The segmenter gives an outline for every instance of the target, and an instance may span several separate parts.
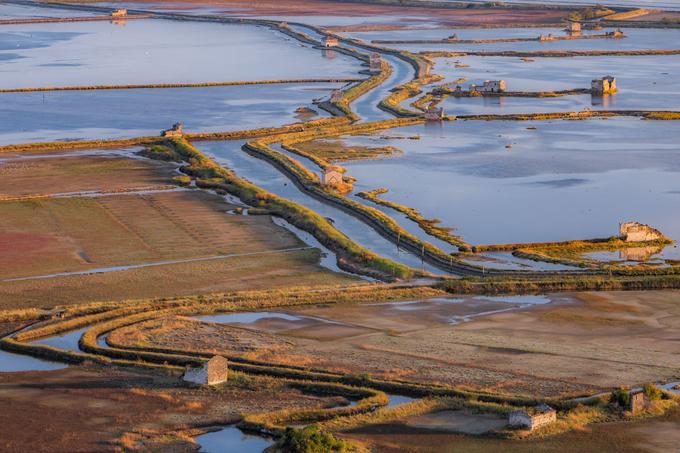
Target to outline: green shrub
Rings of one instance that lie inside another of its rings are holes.
[[[630,407],[631,395],[629,391],[623,388],[618,389],[613,391],[610,397],[610,403],[617,404],[621,407]]]
[[[175,162],[181,162],[182,160],[180,156],[171,148],[165,145],[156,144],[146,148],[139,153],[145,157],[157,160]]]
[[[321,431],[317,426],[309,426],[302,429],[287,428],[278,443],[278,447],[283,451],[289,453],[319,453],[342,452],[350,450],[347,442],[336,438],[330,433]]]
[[[648,399],[652,400],[656,400],[661,399],[663,395],[663,391],[659,387],[652,383],[648,383],[643,386],[643,392]]]

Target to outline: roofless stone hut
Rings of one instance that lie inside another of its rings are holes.
[[[557,419],[556,414],[556,410],[545,404],[541,404],[528,411],[517,411],[510,413],[508,423],[510,427],[520,428],[524,428],[532,431],[541,427],[554,423]]]
[[[112,10],[111,16],[114,17],[125,17],[129,14],[128,13],[127,9],[123,8],[121,8],[113,11]]]
[[[202,385],[216,385],[227,381],[228,377],[228,360],[221,356],[214,356],[200,367],[188,367],[183,376],[184,381]]]
[[[566,29],[566,31],[570,34],[580,34],[582,30],[582,26],[580,22],[575,21],[571,21],[568,25]]]
[[[182,137],[183,135],[183,124],[184,123],[178,122],[174,124],[173,125],[171,129],[164,130],[161,132],[161,136],[164,137]]]
[[[665,238],[663,234],[658,230],[648,225],[635,222],[625,222],[620,224],[619,229],[620,238],[627,242],[644,242],[661,240]]]
[[[485,80],[482,86],[476,87],[477,91],[481,92],[492,93],[498,93],[505,92],[507,87],[505,80]]]
[[[378,53],[371,53],[369,56],[369,72],[372,74],[380,73],[382,70],[382,59],[380,54]]]
[[[594,95],[600,95],[613,94],[617,91],[617,87],[616,78],[612,76],[607,76],[600,79],[596,79],[592,80],[591,85],[591,93]]]
[[[443,108],[438,108],[434,106],[430,106],[426,111],[424,116],[427,121],[439,121],[443,120],[445,115],[444,112]]]

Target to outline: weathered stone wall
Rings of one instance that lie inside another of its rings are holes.
[[[620,235],[622,239],[628,242],[644,242],[660,240],[664,238],[663,234],[658,230],[650,226],[636,222],[627,222],[620,225]]]

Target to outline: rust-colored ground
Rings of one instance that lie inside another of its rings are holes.
[[[240,414],[300,407],[319,407],[329,405],[331,399],[302,394],[272,380],[236,377],[225,385],[214,389],[188,388],[181,385],[178,377],[132,371],[80,366],[57,371],[24,373],[0,373],[0,452],[75,452],[130,451],[140,447],[138,439],[180,429],[184,429],[199,425],[224,424],[237,421]],[[190,443],[183,451],[190,451]]]
[[[168,185],[168,180],[173,173],[174,167],[165,163],[112,156],[102,153],[98,155],[84,156],[61,154],[48,155],[35,153],[3,162],[0,160],[0,199],[15,197],[90,191],[107,191],[112,192],[124,190],[145,189]],[[12,156],[0,154],[0,159],[6,159]],[[50,156],[42,159],[38,156]]]
[[[263,0],[255,2],[247,2],[240,0],[187,0],[168,5],[171,9],[184,8],[189,9],[198,7],[223,8],[230,14],[240,14],[270,16],[350,16],[368,18],[375,16],[393,16],[396,23],[406,16],[425,21],[432,21],[448,25],[487,25],[512,24],[556,23],[569,13],[560,10],[528,9],[477,8],[471,9],[453,9],[421,8],[349,3],[326,1],[304,0],[283,1],[277,0]],[[169,2],[154,0],[138,0],[142,3],[166,4]]]

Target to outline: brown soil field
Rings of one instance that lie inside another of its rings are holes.
[[[184,0],[173,4],[169,8],[175,9],[179,8],[190,9],[198,7],[225,8],[229,14],[273,16],[310,16],[314,15],[325,16],[343,16],[368,17],[380,15],[393,16],[398,23],[403,17],[412,16],[421,21],[434,21],[444,25],[480,25],[554,23],[567,16],[568,12],[556,10],[532,9],[513,9],[491,8],[456,9],[422,8],[350,3],[326,1],[306,0],[281,1],[277,0],[264,0],[256,2],[245,2],[241,0]],[[163,0],[139,0],[140,3],[168,3]]]
[[[226,384],[213,388],[190,388],[181,385],[178,377],[89,366],[79,366],[56,371],[24,373],[0,373],[0,450],[4,452],[79,452],[130,451],[134,446],[148,452],[139,441],[171,431],[190,428],[199,425],[226,424],[238,421],[240,414],[262,412],[297,407],[327,407],[337,403],[336,398],[324,398],[303,394],[273,380],[235,375]],[[186,442],[175,451],[195,451],[196,446]],[[164,447],[155,451],[168,451]]]
[[[168,185],[168,180],[173,174],[174,166],[155,161],[149,161],[118,156],[109,156],[103,152],[88,156],[76,154],[28,154],[24,156],[17,156],[13,159],[7,155],[0,156],[0,199],[11,197],[49,195],[47,194],[93,191],[105,191],[112,192]]]
[[[273,224],[269,216],[242,216],[225,214],[234,207],[218,196],[196,190],[150,193],[117,193],[99,197],[39,198],[0,201],[0,308],[47,307],[79,301],[172,296],[241,289],[256,289],[281,286],[347,282],[352,279],[326,271],[318,265],[319,251],[314,249],[285,251],[307,246],[288,231]],[[61,156],[52,158],[0,161],[0,170],[12,164],[12,185],[4,178],[0,184],[0,194],[34,194],[76,192],[91,190],[115,192],[127,189],[170,184],[174,165],[137,159],[90,156]],[[206,258],[233,254],[220,260],[183,262],[109,272],[35,279],[12,280],[104,268]]]
[[[676,408],[664,416],[650,420],[596,424],[581,430],[549,437],[518,441],[487,438],[409,427],[402,424],[378,425],[357,429],[340,437],[358,441],[370,447],[373,451],[383,453],[411,452],[426,453],[462,452],[469,453],[493,453],[501,451],[508,453],[571,453],[594,452],[639,453],[662,453],[675,452],[680,442],[680,409]]]
[[[248,357],[285,363],[309,365],[349,373],[369,373],[382,377],[443,383],[504,393],[546,396],[588,394],[624,385],[640,385],[648,382],[673,381],[680,377],[680,361],[677,356],[677,340],[680,329],[680,293],[676,291],[581,293],[550,295],[551,304],[520,308],[517,304],[468,297],[440,303],[434,302],[295,308],[288,313],[317,317],[293,321],[269,318],[238,327],[279,336],[282,344],[294,343],[292,347],[273,352],[268,348],[248,353]],[[193,327],[186,343],[176,334],[161,345],[176,348],[189,347],[193,349],[214,348],[217,344]],[[468,321],[450,325],[452,319],[462,321],[465,315]]]

